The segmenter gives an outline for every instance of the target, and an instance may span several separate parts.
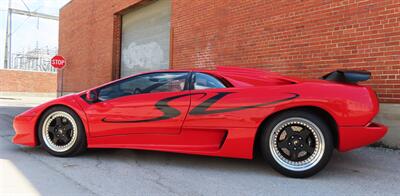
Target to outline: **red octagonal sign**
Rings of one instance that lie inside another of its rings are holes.
[[[51,64],[54,68],[58,69],[62,69],[65,65],[66,64],[65,61],[64,57],[57,55],[58,56],[54,56],[51,60]]]

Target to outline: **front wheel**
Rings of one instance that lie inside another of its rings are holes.
[[[52,155],[62,157],[75,156],[82,152],[86,149],[86,136],[84,128],[82,123],[79,117],[75,112],[68,108],[60,106],[56,106],[46,111],[40,120],[38,130],[38,137],[43,148]]]
[[[311,176],[317,173],[325,167],[329,161],[333,150],[333,138],[330,130],[326,123],[319,117],[311,113],[303,111],[287,111],[276,116],[272,119],[264,124],[261,131],[263,131],[261,138],[261,150],[265,159],[270,163],[273,168],[282,174],[291,177],[302,178]]]

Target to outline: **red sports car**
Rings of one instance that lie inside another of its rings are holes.
[[[229,67],[219,67],[215,70],[179,70],[159,71],[140,74],[117,80],[80,93],[64,96],[26,111],[14,119],[15,136],[12,141],[17,144],[32,146],[40,145],[52,155],[64,157],[77,155],[87,148],[121,148],[154,150],[214,156],[253,159],[255,150],[259,150],[268,163],[280,173],[293,177],[308,177],[318,172],[328,163],[334,148],[343,152],[373,143],[385,135],[387,128],[380,124],[371,122],[379,109],[377,97],[370,87],[358,85],[357,82],[369,80],[370,72],[338,70],[316,80],[304,80],[282,76],[278,74],[259,70]]]

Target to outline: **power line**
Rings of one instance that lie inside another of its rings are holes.
[[[19,28],[23,26],[28,20],[28,18],[29,20],[31,16],[27,16],[25,20],[11,32],[9,36],[10,36],[16,32],[18,29],[19,31]],[[34,9],[34,12],[39,9],[38,7],[35,11]]]
[[[27,5],[24,0],[21,0],[24,5],[27,9],[29,11],[30,11],[29,7]]]
[[[35,17],[47,19],[54,20],[58,21],[59,19],[59,17],[57,16],[55,16],[47,14],[37,12],[33,11],[34,12],[22,10],[16,9],[12,9],[14,8],[10,9],[10,10],[13,14],[17,14],[22,15]]]

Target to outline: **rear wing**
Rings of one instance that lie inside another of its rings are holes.
[[[371,73],[367,71],[363,71],[347,70],[339,70],[332,72],[323,76],[322,79],[324,80],[340,82],[345,83],[355,83],[369,80],[371,76]]]

